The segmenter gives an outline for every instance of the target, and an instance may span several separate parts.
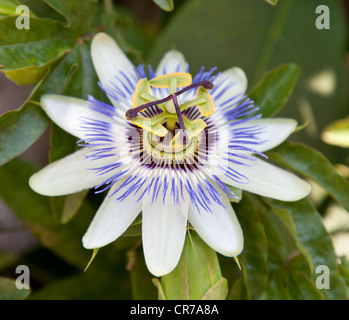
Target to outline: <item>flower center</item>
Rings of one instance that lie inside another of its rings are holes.
[[[201,119],[189,120],[183,113],[186,109],[196,106],[204,117],[212,115],[214,111],[214,104],[211,96],[208,90],[213,89],[214,85],[208,80],[192,83],[192,78],[190,74],[186,73],[173,73],[154,78],[150,80],[142,79],[138,82],[133,98],[133,109],[126,111],[126,119],[157,136],[162,138],[171,134],[169,146],[175,147],[179,145],[186,145],[190,140],[199,135],[201,131],[205,129],[206,125],[205,121]],[[168,88],[170,94],[163,99],[159,99],[150,94],[150,88]],[[150,118],[137,115],[141,112],[153,106],[159,107],[163,112]],[[178,97],[190,90],[196,88],[196,98],[180,105]],[[178,91],[178,87],[183,89]]]

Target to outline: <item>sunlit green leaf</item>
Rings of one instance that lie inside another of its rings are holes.
[[[278,4],[278,0],[265,0],[265,1],[274,6],[276,6]]]
[[[6,0],[0,0],[0,14],[9,15],[16,15],[16,9],[18,5],[12,1]]]
[[[161,278],[161,283],[166,299],[202,299],[208,294],[212,299],[225,299],[228,292],[227,283],[223,280],[219,265],[218,259],[215,251],[208,247],[195,232],[191,232],[186,239],[181,258],[176,268],[169,274]]]
[[[36,82],[44,75],[51,63],[64,55],[70,48],[72,41],[63,37],[64,28],[61,24],[52,20],[35,18],[30,18],[30,29],[19,29],[15,28],[15,21],[16,17],[10,16],[0,19],[0,26],[1,30],[0,37],[0,60],[2,65],[1,72],[5,72],[11,79],[21,85]]]
[[[153,0],[160,8],[166,11],[172,11],[174,8],[173,0]]]
[[[349,148],[349,117],[347,117],[347,118],[339,120],[336,121],[327,126],[322,134],[322,138],[326,143],[338,146],[345,148]]]

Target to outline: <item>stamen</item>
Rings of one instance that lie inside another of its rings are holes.
[[[182,144],[186,144],[189,140],[186,129],[183,117],[181,112],[188,108],[195,105],[189,102],[183,105],[185,107],[181,111],[178,101],[177,96],[178,96],[192,89],[200,87],[205,89],[201,90],[209,90],[215,88],[212,82],[208,80],[201,81],[196,83],[192,83],[176,93],[177,81],[175,77],[173,82],[171,78],[169,83],[170,89],[170,95],[165,98],[158,100],[153,100],[147,103],[134,108],[130,109],[126,112],[126,119],[131,121],[135,121],[138,113],[150,107],[168,102],[173,100],[173,105],[165,105],[168,112],[172,111],[173,106],[177,115],[177,117],[180,129],[180,137]],[[199,97],[194,101],[200,108],[199,103],[207,103],[207,97]],[[172,123],[175,118],[173,119],[168,118],[169,124]],[[143,92],[142,95],[147,94],[148,96],[148,93]],[[144,97],[143,99],[147,100],[148,97]],[[151,99],[155,98],[150,95]],[[207,116],[211,114],[203,114]]]

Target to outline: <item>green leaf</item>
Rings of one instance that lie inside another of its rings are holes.
[[[295,223],[291,214],[289,210],[281,208],[277,210],[275,207],[271,207],[271,210],[275,213],[291,236],[292,236],[296,250],[304,256],[308,264],[308,269],[311,273],[314,271],[314,267],[311,255],[309,253],[305,248],[300,240],[299,240],[297,232]],[[288,260],[290,253],[294,253],[296,251],[290,250],[289,240],[283,234],[283,240],[274,243],[278,246],[277,250],[281,251],[285,245],[287,252],[286,256],[284,250],[283,261]],[[279,230],[279,234],[283,231]],[[274,222],[275,224],[275,219]]]
[[[180,261],[175,269],[169,274],[161,278],[161,285],[166,299],[171,300],[196,300],[210,297],[212,299],[225,299],[228,293],[227,284],[221,273],[219,264],[216,252],[207,246],[195,232],[191,232],[187,236]]]
[[[6,164],[0,167],[0,195],[3,200],[13,211],[21,222],[22,221],[27,228],[32,231],[43,245],[56,253],[60,257],[83,270],[89,259],[89,251],[82,248],[81,239],[88,226],[95,212],[85,203],[81,209],[84,213],[78,221],[71,221],[68,227],[61,227],[53,222],[50,210],[49,198],[41,196],[30,189],[28,182],[31,175],[38,171],[37,167],[23,160],[17,158]]]
[[[0,14],[9,15],[16,15],[16,9],[18,5],[12,1],[6,0],[0,0]]]
[[[246,287],[246,283],[245,283],[243,278],[241,277],[234,282],[234,283],[231,289],[227,298],[229,300],[246,300],[250,299],[250,295],[247,288]]]
[[[52,282],[36,292],[29,298],[32,300],[110,300],[108,299],[119,300],[131,299],[128,281],[127,273],[118,266],[114,266],[115,268],[114,273],[107,272],[91,272],[81,273]]]
[[[47,127],[49,122],[44,112],[37,106],[31,103],[28,103],[18,110],[7,112],[0,117],[0,166],[22,153],[33,143],[37,140]]]
[[[92,95],[96,98],[102,98],[101,91],[98,85],[98,78],[94,69],[88,47],[85,43],[77,41],[74,45],[69,53],[59,62],[48,76],[44,79],[42,84],[31,99],[38,102],[43,94],[51,93],[71,96],[84,99],[87,99],[88,95]]]
[[[288,63],[290,64],[285,64],[265,73],[259,84],[249,93],[249,97],[254,101],[256,106],[259,107],[259,112],[265,117],[270,117],[276,113],[284,106],[291,95],[299,77],[300,73],[300,69],[296,64]]]
[[[267,241],[263,225],[260,220],[256,212],[257,208],[253,204],[246,196],[240,203],[234,206],[237,216],[245,235],[244,240],[244,249],[242,253],[238,258],[242,263],[243,276],[250,295],[252,299],[258,299],[266,291],[268,283],[267,247]]]
[[[78,0],[74,1],[68,0],[45,0],[45,2],[62,15],[64,16],[67,21],[67,26],[70,27],[78,33],[78,35],[83,35],[91,29],[91,24],[93,20],[96,13],[97,8],[98,0]]]
[[[63,37],[64,29],[61,24],[52,20],[35,18],[30,18],[30,29],[19,29],[15,28],[15,21],[16,17],[11,16],[0,19],[0,27],[2,31],[0,35],[0,58],[1,64],[5,67],[0,70],[5,72],[8,77],[20,85],[35,83],[45,74],[49,66],[55,61],[64,55],[70,48],[72,41]]]
[[[278,4],[278,0],[265,0],[266,2],[274,6],[276,6]]]
[[[268,290],[264,298],[270,300],[323,300],[323,298],[309,278],[306,277],[303,273],[291,270],[286,270],[281,268],[271,273],[271,279],[269,285]]]
[[[269,199],[267,201],[272,207],[279,211],[288,210],[292,216],[299,241],[307,251],[311,257],[315,273],[317,267],[323,265],[327,266],[330,270],[330,289],[320,292],[328,299],[348,299],[345,284],[345,283],[339,272],[337,260],[332,244],[331,239],[322,222],[321,217],[314,207],[305,199],[295,202],[285,202]],[[314,273],[314,278],[315,280],[318,274]]]
[[[172,11],[174,8],[173,0],[152,0],[163,10],[168,11]]]
[[[27,298],[30,294],[30,290],[28,289],[21,289],[21,290],[16,288],[16,281],[9,278],[1,277],[0,278],[0,300],[23,300]]]
[[[318,151],[300,143],[294,143],[286,142],[273,150],[270,154],[275,157],[276,160],[280,160],[287,165],[301,173],[316,182],[330,193],[332,197],[342,204],[345,209],[349,211],[349,184],[348,180],[338,174],[328,159]]]
[[[144,259],[144,255],[142,250],[131,250],[127,252],[128,260],[127,267],[130,271],[131,282],[132,292],[132,296],[133,300],[157,300],[157,291],[152,281],[153,276],[149,272],[145,263]]]
[[[347,117],[347,118],[339,120],[336,121],[327,126],[324,130],[322,134],[322,140],[329,144],[335,145],[338,146],[345,148],[349,148],[349,117]]]

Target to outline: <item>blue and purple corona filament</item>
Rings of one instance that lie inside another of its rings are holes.
[[[107,104],[89,96],[88,101],[56,95],[47,95],[41,98],[42,107],[53,121],[67,131],[79,138],[79,151],[46,167],[31,177],[30,186],[39,193],[50,196],[68,194],[94,187],[98,193],[109,191],[82,241],[86,248],[99,248],[117,239],[142,211],[142,235],[145,258],[148,268],[154,275],[159,276],[169,273],[178,263],[186,235],[188,221],[204,241],[216,251],[227,256],[236,257],[243,249],[243,233],[229,200],[236,200],[235,188],[286,201],[295,201],[307,195],[311,189],[307,183],[294,175],[268,163],[263,153],[283,142],[295,130],[296,122],[290,119],[263,119],[252,101],[246,96],[247,80],[243,70],[235,67],[218,74],[215,67],[208,71],[203,68],[193,77],[182,54],[176,51],[171,51],[165,55],[156,71],[142,66],[134,67],[113,40],[103,32],[94,37],[91,48],[92,59],[100,80],[100,86],[113,104]]]
[[[174,134],[170,129],[161,142],[169,145],[166,151],[166,145],[161,148],[161,152],[155,152],[156,146],[151,145],[152,133],[129,122],[130,127],[120,132],[125,138],[120,140],[120,136],[116,135],[109,123],[97,121],[93,119],[85,119],[80,126],[87,133],[85,143],[79,146],[91,147],[91,153],[88,157],[92,159],[98,159],[119,155],[120,148],[126,148],[130,156],[117,162],[93,169],[98,175],[102,175],[127,164],[132,159],[130,166],[110,177],[96,188],[104,186],[98,193],[108,190],[119,181],[124,181],[108,196],[113,197],[122,189],[125,193],[114,200],[121,201],[125,198],[132,195],[137,198],[137,202],[142,199],[145,193],[152,194],[152,202],[156,201],[157,197],[161,197],[164,203],[168,191],[173,199],[173,205],[180,205],[180,199],[184,200],[183,193],[183,187],[189,195],[191,201],[198,211],[203,210],[211,212],[210,205],[213,201],[224,208],[218,188],[230,198],[237,199],[226,185],[209,168],[213,166],[220,169],[223,174],[237,182],[245,184],[249,182],[247,177],[238,171],[239,165],[252,166],[255,159],[245,152],[264,155],[256,150],[252,146],[265,143],[259,137],[263,129],[262,125],[248,126],[248,122],[253,119],[259,119],[261,115],[245,118],[258,110],[250,99],[243,95],[239,94],[215,105],[217,109],[215,114],[210,117],[203,116],[195,105],[183,111],[181,116],[190,121],[200,119],[205,122],[206,126],[197,136],[197,141],[182,141],[183,146],[180,150],[180,155],[175,158],[176,148],[169,146]],[[211,95],[214,103],[236,84],[228,78],[224,78],[214,87],[213,83],[219,75],[213,75],[215,68],[206,73],[203,68],[194,78],[193,83],[173,94],[182,104],[195,99],[196,89],[201,86],[211,90]],[[108,95],[118,102],[127,104],[133,96],[139,81],[148,77],[142,64],[131,73],[115,75],[123,85],[122,91],[114,86],[103,88]],[[150,120],[165,113],[157,105],[162,104],[172,99],[168,89],[162,89],[156,88],[154,95],[161,98],[127,111],[126,118],[131,121],[138,113]],[[89,96],[90,107],[95,111],[114,119],[122,118],[120,111]],[[221,143],[219,126],[228,126],[229,139]],[[185,131],[185,127],[179,115],[179,120],[176,124],[176,130]],[[153,69],[149,67],[150,80],[156,78]],[[195,143],[193,151],[186,154],[187,148]],[[151,151],[144,147],[145,142],[149,144]],[[229,163],[235,164],[237,169],[233,169]],[[162,122],[165,126],[168,119],[164,118]],[[221,153],[218,158],[217,151]],[[162,74],[167,74],[165,69]],[[223,146],[222,150],[216,149]],[[240,126],[246,123],[246,127]]]

